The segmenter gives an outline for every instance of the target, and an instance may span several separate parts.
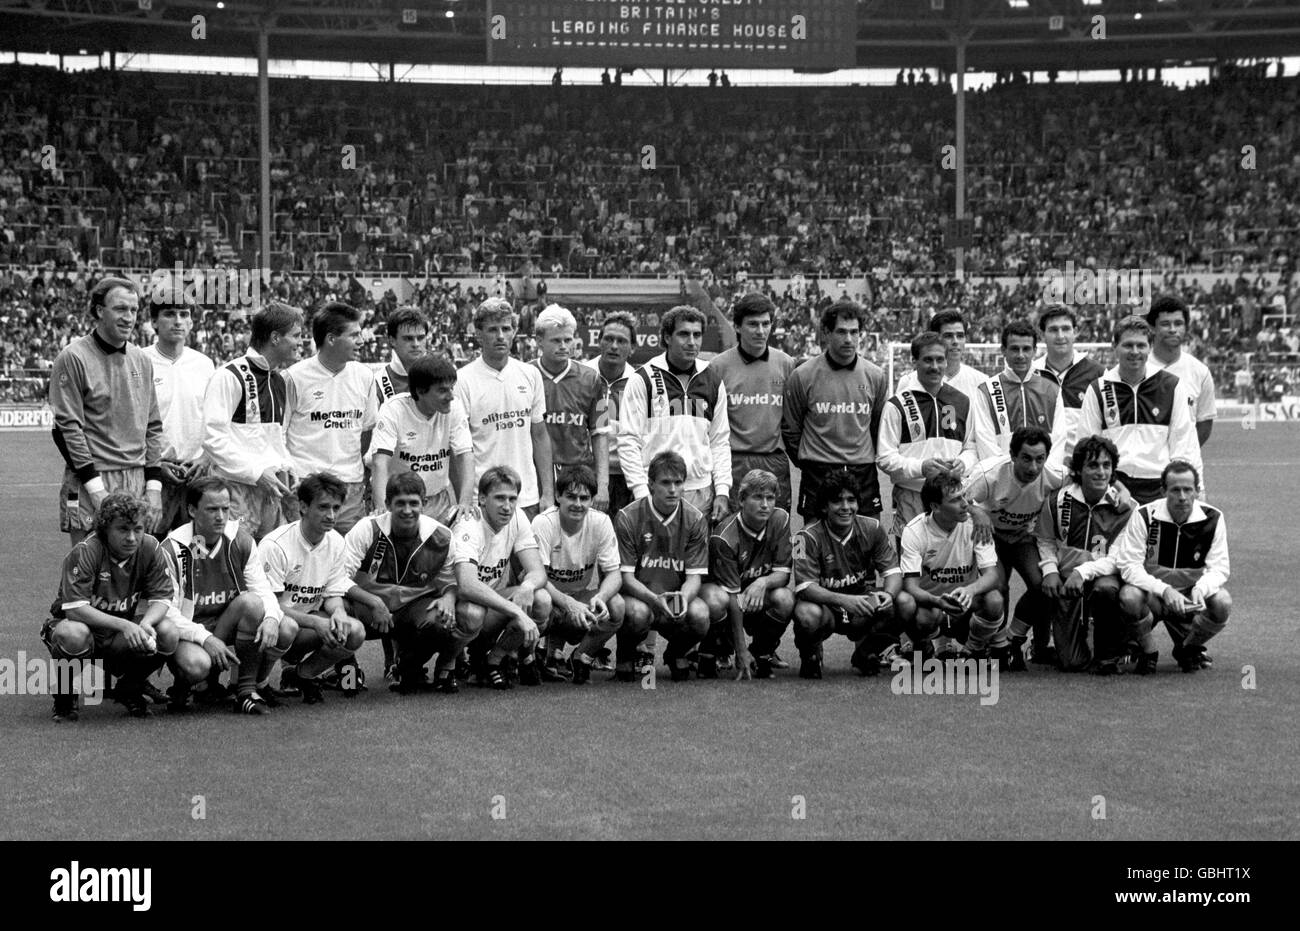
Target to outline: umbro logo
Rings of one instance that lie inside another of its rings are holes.
[[[312,397],[316,400],[322,400],[325,396],[325,392],[319,389],[312,392]]]
[[[405,434],[405,438],[407,441],[411,441],[415,439],[417,435],[415,431],[407,431]]]
[[[527,394],[529,389],[527,385],[520,384],[516,386],[519,393],[523,394]]]
[[[100,582],[106,582],[110,580],[111,576],[110,571],[102,571],[98,573],[98,578]]]

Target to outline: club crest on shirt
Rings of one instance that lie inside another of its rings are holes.
[[[1159,416],[1160,412],[1160,411],[1159,407],[1153,407],[1152,410],[1153,415]]]

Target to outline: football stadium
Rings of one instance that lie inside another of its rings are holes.
[[[1289,584],[1300,506],[1285,485],[1300,463],[1300,7],[1283,0],[360,0],[0,0],[0,486],[10,529],[0,545],[1,840],[841,840],[1254,841],[1300,839],[1297,614]]]

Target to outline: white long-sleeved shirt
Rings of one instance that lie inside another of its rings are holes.
[[[890,477],[894,484],[912,491],[919,491],[924,483],[923,464],[927,458],[960,459],[970,474],[978,463],[975,445],[974,419],[971,415],[972,402],[969,396],[949,384],[941,385],[936,397],[919,388],[906,389],[890,398],[881,417],[877,446],[877,463]]]
[[[204,428],[203,404],[206,387],[215,371],[214,363],[205,354],[184,346],[178,359],[169,359],[155,344],[143,350],[153,365],[154,386],[162,421],[164,442],[163,459],[188,463],[198,459],[203,450]]]
[[[1187,521],[1180,525],[1174,522],[1163,498],[1136,509],[1113,546],[1112,555],[1125,582],[1161,598],[1170,586],[1180,590],[1191,587],[1194,600],[1203,600],[1213,595],[1225,586],[1230,574],[1226,529],[1221,510],[1195,501]]]
[[[282,472],[296,473],[293,462],[286,448],[284,430],[286,389],[281,373],[270,370],[266,358],[250,348],[245,355],[218,369],[209,381],[203,403],[204,436],[203,451],[215,475],[224,479],[251,485],[269,468]]]
[[[716,495],[727,496],[731,485],[731,455],[728,405],[724,384],[718,371],[696,359],[694,373],[684,381],[670,370],[665,354],[660,354],[638,369],[627,381],[619,414],[619,456],[626,482],[636,499],[649,495],[648,464],[658,453],[666,451],[677,452],[684,458],[688,473],[683,489],[692,491],[712,486]]]

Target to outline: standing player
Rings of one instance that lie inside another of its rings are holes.
[[[259,545],[269,586],[276,595],[284,615],[298,623],[298,633],[285,656],[280,686],[288,692],[299,689],[305,703],[314,704],[323,700],[320,678],[333,664],[352,659],[365,640],[366,632],[362,623],[347,613],[344,598],[362,592],[345,572],[346,548],[344,539],[335,528],[348,491],[343,482],[328,473],[306,475],[297,487],[301,518],[270,532]],[[343,677],[344,694],[352,698],[359,690],[360,682],[354,671],[351,678]]]
[[[356,359],[361,333],[361,312],[343,302],[329,302],[312,319],[313,337],[318,350],[315,356],[295,363],[286,373],[287,397],[286,441],[288,450],[300,473],[329,472],[347,485],[347,496],[337,520],[338,533],[345,534],[364,514],[363,433],[367,433],[377,424],[377,403],[371,370]]]
[[[717,678],[717,657],[729,655],[735,647],[737,679],[770,678],[776,665],[772,662],[796,604],[789,586],[792,564],[789,512],[776,504],[781,488],[777,475],[762,469],[753,469],[740,478],[738,495],[739,509],[717,526],[709,541],[709,579],[701,588],[700,596],[709,608],[711,625],[704,644],[700,647],[697,668],[699,678]],[[753,634],[752,650],[746,646],[746,632]]]
[[[1226,526],[1221,510],[1198,501],[1199,473],[1194,464],[1176,459],[1165,467],[1160,478],[1165,497],[1137,508],[1115,544],[1113,555],[1126,584],[1120,593],[1121,606],[1132,616],[1142,616],[1139,673],[1154,672],[1157,658],[1151,631],[1153,623],[1163,620],[1174,643],[1173,656],[1184,673],[1210,668],[1212,661],[1205,651],[1205,644],[1225,628],[1233,604],[1225,586],[1230,573]]]
[[[796,644],[801,655],[800,678],[822,679],[823,643],[834,633],[840,633],[856,643],[850,664],[863,675],[876,675],[882,663],[888,664],[900,632],[916,613],[912,598],[901,592],[902,582],[896,552],[878,518],[859,514],[859,496],[851,475],[840,473],[829,476],[819,488],[820,519],[802,530],[794,540],[794,570],[796,601],[794,611]]]
[[[296,622],[284,616],[266,577],[255,541],[230,517],[230,492],[224,480],[207,476],[188,484],[185,501],[191,521],[172,531],[163,542],[163,549],[175,573],[180,613],[212,634],[212,641],[201,644],[214,665],[205,694],[212,701],[229,694],[217,681],[225,666],[218,651],[231,647],[239,667],[234,690],[238,709],[248,715],[266,714],[275,699],[268,686],[275,664],[293,643],[297,633]],[[185,708],[190,690],[188,681],[180,676],[171,691],[171,707]],[[183,641],[177,648],[178,662],[200,647]]]
[[[403,695],[426,690],[425,666],[435,653],[439,654],[433,690],[454,695],[459,689],[453,674],[455,661],[474,633],[462,627],[456,611],[456,587],[451,555],[451,530],[423,512],[426,487],[418,476],[401,471],[386,481],[384,499],[387,509],[384,515],[368,517],[356,525],[346,536],[344,570],[369,597],[349,596],[349,606],[371,635],[390,635],[398,650],[393,689]]]
[[[688,467],[681,498],[715,522],[726,516],[731,480],[731,447],[726,392],[719,373],[698,359],[705,323],[704,314],[693,306],[681,305],[671,309],[661,318],[661,339],[666,350],[640,367],[625,388],[619,422],[619,454],[626,480],[636,498],[645,499],[650,493],[646,467],[659,453],[677,451]]]
[[[1044,501],[1035,534],[1042,576],[1041,592],[1047,601],[1060,667],[1066,671],[1088,668],[1099,676],[1118,673],[1123,644],[1132,632],[1124,630],[1125,618],[1119,607],[1120,578],[1110,549],[1116,537],[1125,527],[1136,505],[1124,486],[1112,480],[1119,455],[1113,443],[1103,437],[1087,437],[1074,448],[1071,464],[1072,482]],[[1088,619],[1093,622],[1093,650],[1088,650]]]
[[[299,358],[302,330],[302,312],[286,304],[273,302],[252,316],[249,348],[244,355],[219,368],[208,383],[203,404],[204,439],[203,448],[212,476],[225,480],[231,492],[231,517],[257,540],[283,523],[283,506],[294,482],[295,467],[285,445],[286,387],[283,370]]]
[[[424,513],[450,527],[462,514],[478,519],[474,495],[473,445],[466,413],[455,393],[457,369],[445,355],[435,354],[418,358],[409,369],[409,394],[398,395],[381,408],[372,440],[371,487],[373,501],[385,501],[389,477],[402,472],[413,472],[421,478],[425,491]],[[451,478],[454,474],[459,486],[453,494]]]
[[[846,472],[854,478],[861,513],[876,517],[883,511],[877,467],[878,449],[876,441],[880,420],[889,397],[885,372],[858,354],[859,337],[866,322],[866,312],[857,302],[841,301],[824,310],[820,323],[826,346],[825,352],[800,364],[787,381],[782,422],[782,441],[790,457],[801,468],[800,515],[809,523],[820,518],[820,485],[833,473]]]
[[[121,676],[113,695],[136,718],[149,716],[149,706],[143,690],[149,676],[173,656],[182,632],[200,642],[209,638],[206,632],[186,624],[173,607],[174,582],[160,544],[144,530],[146,506],[139,499],[117,491],[105,497],[95,512],[94,534],[80,541],[64,558],[59,593],[52,606],[50,617],[41,628],[41,638],[55,660],[104,660],[106,674]],[[73,690],[55,693],[53,715],[55,722],[77,721],[79,697]],[[199,679],[207,674],[207,667],[194,671]]]
[[[613,523],[607,513],[591,510],[597,487],[593,471],[584,464],[562,468],[557,479],[557,505],[540,514],[531,523],[547,578],[546,590],[553,606],[548,637],[550,647],[543,670],[558,678],[563,642],[577,644],[568,660],[573,683],[580,685],[589,681],[596,656],[623,624],[625,605],[619,593],[622,581],[618,548]]]
[[[1062,465],[1069,460],[1081,415],[1082,399],[1089,386],[1102,376],[1104,368],[1083,353],[1075,352],[1076,322],[1074,312],[1064,305],[1057,304],[1048,307],[1038,317],[1038,328],[1044,337],[1046,355],[1035,371],[1058,386],[1063,420],[1052,425],[1056,435],[1064,439],[1055,445]]]
[[[738,489],[742,479],[753,469],[764,470],[776,476],[779,485],[775,506],[789,512],[791,505],[790,461],[781,444],[782,416],[786,383],[794,369],[794,362],[785,352],[768,344],[775,312],[773,303],[761,293],[751,292],[736,302],[732,314],[738,337],[738,344],[710,360],[709,367],[717,370],[727,392],[729,428],[731,432],[732,470],[731,474],[732,510],[740,506]]]
[[[186,344],[194,323],[195,307],[192,302],[150,303],[151,318],[156,334],[155,343],[143,352],[153,365],[154,386],[163,428],[164,446],[162,460],[162,516],[158,526],[160,531],[168,530],[184,522],[186,511],[186,484],[197,472],[203,447],[203,400],[206,387],[215,370],[211,359]]]
[[[920,492],[925,481],[933,475],[944,474],[959,478],[976,465],[974,422],[970,397],[943,380],[949,352],[940,336],[933,332],[922,332],[912,340],[911,351],[920,387],[901,390],[890,398],[881,417],[878,438],[879,462],[892,479],[893,533],[898,538],[909,521],[924,513]]]
[[[593,504],[599,511],[607,511],[609,506],[609,443],[608,426],[605,420],[606,391],[598,373],[571,360],[577,324],[571,312],[553,303],[539,314],[533,327],[540,349],[540,356],[533,363],[541,374],[545,393],[545,419],[551,443],[553,466],[557,474],[563,467],[583,465],[594,470],[598,486]]]
[[[1118,364],[1093,383],[1085,394],[1075,440],[1092,435],[1104,435],[1115,443],[1125,469],[1116,475],[1140,504],[1150,503],[1161,498],[1161,474],[1166,464],[1174,459],[1184,459],[1200,470],[1201,458],[1186,387],[1176,375],[1156,368],[1148,363],[1152,330],[1143,318],[1129,315],[1118,323],[1113,334]]]
[[[607,314],[601,326],[599,340],[600,354],[584,363],[597,372],[605,386],[606,424],[608,429],[609,463],[609,513],[614,515],[633,500],[632,494],[625,480],[619,455],[619,413],[626,384],[636,370],[629,363],[636,334],[636,322],[634,317],[626,311],[614,311]]]
[[[153,531],[161,514],[163,427],[153,383],[153,368],[144,351],[129,342],[136,325],[141,298],[133,281],[107,276],[92,288],[89,298],[90,314],[95,324],[92,331],[61,349],[52,366],[48,398],[54,421],[52,437],[66,465],[60,495],[60,525],[75,547],[96,526],[95,513],[109,493],[119,492],[145,497],[149,510],[145,518],[146,530]]]
[[[408,390],[409,373],[413,363],[428,353],[429,326],[426,316],[416,307],[406,306],[396,310],[387,320],[386,331],[392,351],[390,361],[373,374],[378,404],[381,408],[387,401]],[[375,502],[382,500],[376,495]]]
[[[536,686],[543,680],[533,651],[550,620],[552,601],[546,589],[547,578],[529,522],[518,505],[522,483],[518,474],[505,465],[487,469],[479,482],[479,504],[483,516],[478,520],[462,520],[454,529],[454,561],[458,591],[458,625],[476,637],[470,645],[471,662],[479,683],[500,690],[512,688],[509,669],[503,667],[507,658],[518,658],[520,684]]]
[[[515,317],[508,300],[494,297],[483,301],[475,312],[473,321],[482,354],[459,370],[455,393],[468,415],[472,438],[476,483],[494,466],[508,466],[522,480],[517,502],[529,519],[537,514],[540,500],[553,501],[553,457],[550,436],[545,422],[546,396],[539,370],[510,356],[516,330]]]
[[[653,668],[654,652],[640,648],[652,629],[664,634],[668,642],[664,657],[673,681],[684,681],[691,675],[687,653],[706,635],[709,625],[709,607],[698,595],[708,564],[707,518],[683,496],[688,469],[680,454],[668,451],[655,454],[648,467],[649,493],[619,512],[615,522],[623,580],[625,619],[617,638],[616,679],[631,682],[637,674]]]
[[[1037,339],[1037,332],[1027,322],[1015,321],[1003,328],[1001,342],[1005,365],[1004,369],[979,386],[974,397],[976,452],[980,460],[1006,455],[1009,451],[1012,432],[1021,427],[1037,427],[1051,435],[1054,443],[1062,441],[1065,417],[1057,417],[1060,400],[1060,387],[1032,368]]]
[[[928,330],[939,335],[946,347],[946,356],[943,383],[967,395],[972,401],[976,398],[978,390],[987,380],[987,376],[962,361],[966,332],[962,314],[955,310],[946,310],[935,314],[929,324]],[[900,380],[896,392],[920,387],[919,370],[905,374]]]
[[[1057,659],[1048,646],[1052,630],[1040,593],[1043,580],[1039,567],[1039,551],[1033,536],[1044,502],[1062,483],[1059,475],[1044,468],[1053,443],[1047,432],[1036,426],[1021,426],[1010,435],[1009,454],[981,461],[967,482],[966,488],[976,540],[981,543],[993,542],[1003,582],[1001,593],[1004,602],[1008,602],[1011,571],[1017,572],[1026,585],[1027,592],[1017,603],[1009,630],[1012,648],[1010,671],[1025,670],[1023,646],[1032,627],[1034,635],[1033,661],[1040,664],[1053,664]]]
[[[940,637],[966,643],[966,650],[973,658],[995,657],[1001,662],[1010,657],[1005,633],[1000,630],[1005,603],[999,590],[1002,584],[996,552],[991,544],[975,542],[962,480],[955,476],[938,473],[926,479],[920,494],[926,512],[911,519],[903,532],[900,565],[903,575],[903,588],[916,604],[915,622],[909,634],[923,655],[932,649],[927,642]]]
[[[1145,318],[1154,330],[1154,343],[1150,360],[1150,366],[1177,375],[1187,391],[1199,444],[1202,448],[1210,437],[1216,415],[1216,390],[1212,374],[1207,366],[1182,348],[1190,322],[1189,310],[1183,301],[1172,295],[1154,299]]]

